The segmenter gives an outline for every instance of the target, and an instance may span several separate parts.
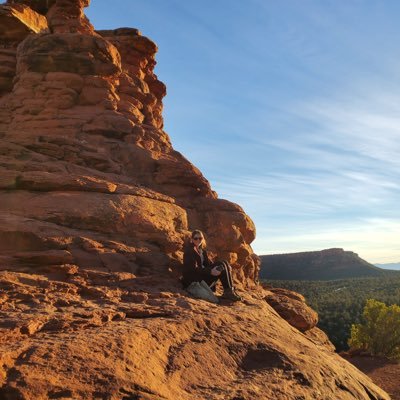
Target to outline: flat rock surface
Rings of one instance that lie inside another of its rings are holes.
[[[144,278],[139,282],[128,275],[117,276],[93,271],[82,275],[76,267],[66,265],[63,270],[49,270],[41,275],[3,271],[0,275],[0,313],[1,317],[0,332],[0,399],[94,398],[109,399],[134,398],[157,399],[348,399],[389,399],[387,395],[353,366],[317,340],[308,337],[282,319],[264,300],[265,292],[261,289],[243,292],[244,301],[239,303],[222,302],[218,305],[190,298],[177,286],[174,291],[166,291],[162,284]]]

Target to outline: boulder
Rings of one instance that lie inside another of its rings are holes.
[[[46,16],[50,28],[53,33],[87,33],[92,34],[94,30],[93,27],[85,15],[83,9],[89,5],[90,0],[56,0],[49,8],[46,14]]]
[[[278,314],[290,324],[302,332],[308,331],[316,326],[318,322],[318,314],[307,305],[303,296],[300,294],[285,289],[275,288],[270,288],[268,293],[264,299]]]

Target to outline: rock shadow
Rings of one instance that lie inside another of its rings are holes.
[[[246,371],[253,371],[273,369],[279,369],[286,370],[290,369],[290,365],[286,357],[281,353],[274,349],[271,349],[264,346],[257,346],[259,347],[249,349],[243,359],[242,358],[241,368]]]

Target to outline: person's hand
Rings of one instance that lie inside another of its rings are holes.
[[[221,271],[217,268],[219,267],[215,267],[211,269],[211,275],[215,276],[219,276],[221,273]]]

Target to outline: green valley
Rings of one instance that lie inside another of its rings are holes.
[[[307,302],[319,315],[319,320],[318,327],[325,331],[339,352],[348,349],[347,341],[350,336],[351,324],[360,323],[363,309],[367,299],[376,299],[388,305],[396,304],[400,305],[400,272],[386,271],[377,277],[343,279],[326,281],[272,280],[262,280],[265,287],[276,287],[285,288],[300,293],[305,296]]]

